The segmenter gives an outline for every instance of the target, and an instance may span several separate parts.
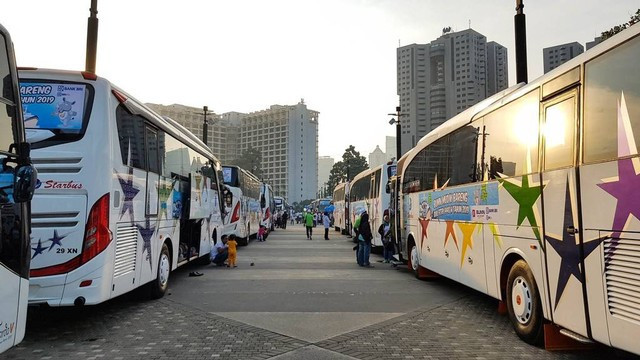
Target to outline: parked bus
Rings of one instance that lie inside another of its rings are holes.
[[[270,231],[274,230],[275,225],[274,222],[274,216],[276,212],[276,207],[272,187],[266,183],[262,183],[260,189],[261,189],[260,200],[263,217],[261,223],[264,226]]]
[[[633,334],[640,334],[640,232],[638,187],[640,117],[640,27],[635,25],[526,85],[519,85],[461,113],[425,136],[404,158],[406,162],[402,170],[403,237],[408,242],[410,264],[417,273],[424,267],[505,302],[516,333],[528,343],[537,343],[543,336],[543,322],[548,321],[562,328],[561,332],[583,341],[593,340],[640,355],[640,343]]]
[[[389,193],[387,193],[386,188],[390,177],[396,175],[396,166],[395,162],[391,162],[372,169],[365,170],[354,177],[350,183],[349,196],[349,220],[352,225],[355,221],[356,217],[366,210],[369,216],[373,238],[372,242],[372,246],[382,246],[382,240],[380,234],[376,231],[382,222],[385,211],[391,207],[391,199]]]
[[[279,196],[274,196],[274,200],[276,209],[278,211],[282,211],[288,208],[286,202],[283,197]]]
[[[147,284],[151,297],[158,298],[166,292],[171,271],[188,262],[202,257],[206,261],[222,226],[218,176],[220,165],[207,146],[187,130],[170,119],[161,117],[107,80],[90,73],[69,71],[28,69],[20,71],[20,87],[24,110],[27,139],[31,144],[33,161],[39,173],[37,189],[32,203],[31,278],[28,303],[55,306],[97,304]]]
[[[226,189],[225,194],[225,233],[236,235],[239,239],[239,244],[247,246],[250,237],[256,236],[262,217],[262,208],[260,203],[261,189],[262,183],[255,175],[243,169],[236,166],[223,166],[223,178]]]
[[[13,46],[9,33],[0,24],[0,74],[2,91],[0,91],[0,104],[3,109],[0,124],[0,277],[2,284],[0,290],[0,354],[21,342],[25,333],[28,299],[30,257],[29,253],[30,213],[29,202],[33,194],[38,174],[31,165],[29,144],[26,143],[18,85],[18,77]]]
[[[325,208],[331,205],[331,200],[329,199],[323,198],[325,199],[318,199],[314,200],[310,203],[309,208],[315,212],[316,211],[323,213]]]
[[[336,231],[341,231],[342,234],[349,234],[349,229],[348,225],[349,223],[348,218],[349,210],[349,182],[348,182],[338,184],[334,190],[333,194],[334,210],[333,214],[334,218],[334,226]]]

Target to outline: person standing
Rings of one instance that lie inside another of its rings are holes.
[[[314,224],[314,215],[310,212],[306,212],[304,216],[304,220],[306,229],[307,240],[312,240],[312,231]]]
[[[282,229],[286,229],[288,217],[289,215],[288,211],[284,210],[282,214]]]
[[[328,236],[330,225],[330,220],[329,216],[327,212],[324,212],[323,218],[324,232],[324,239],[326,240],[330,240]]]
[[[383,263],[390,263],[392,259],[394,252],[393,245],[391,239],[391,229],[389,221],[389,216],[384,214],[383,222],[378,229],[378,232],[381,236],[382,241],[383,245],[383,256],[384,258]]]
[[[358,264],[362,267],[374,267],[369,263],[369,258],[371,247],[372,236],[368,213],[364,212],[361,216],[360,223],[358,229]]]

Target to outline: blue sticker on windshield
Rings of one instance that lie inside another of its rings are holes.
[[[42,83],[20,82],[20,91],[24,114],[25,127],[29,129],[42,129],[55,130],[59,129],[70,130],[80,130],[82,127],[82,121],[84,113],[86,85],[78,84]]]

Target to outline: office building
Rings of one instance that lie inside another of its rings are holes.
[[[261,154],[261,162],[262,178],[270,184],[276,194],[285,197],[289,203],[310,199],[315,199],[318,188],[318,120],[319,112],[308,109],[302,99],[298,104],[289,106],[273,105],[268,109],[249,113],[229,112],[221,115],[211,114],[207,116],[209,127],[208,145],[223,164],[230,164],[237,159],[250,147],[259,150]],[[201,109],[176,104],[167,106],[154,104],[146,104],[152,109],[162,115],[169,116],[201,138],[202,134],[203,114]]]
[[[382,151],[378,145],[376,145],[376,147],[373,152],[369,153],[368,161],[369,163],[369,168],[372,169],[387,162],[387,155]]]
[[[401,113],[407,115],[401,117],[401,149],[403,154],[414,146],[427,133],[462,111],[493,94],[508,87],[507,49],[493,41],[488,43],[485,36],[471,29],[452,33],[447,27],[439,38],[427,44],[411,44],[397,49],[397,93],[400,98]]]
[[[396,159],[396,137],[392,136],[386,136],[385,143],[385,152],[387,160],[391,160],[392,158]]]
[[[587,51],[596,45],[603,41],[602,37],[595,37],[594,40],[586,43],[586,49]]]
[[[543,50],[544,73],[546,73],[580,54],[584,53],[584,48],[580,43],[576,42],[569,43],[545,48]]]
[[[321,191],[325,188],[327,183],[329,179],[330,173],[332,169],[335,162],[334,158],[327,156],[320,156],[318,159],[318,190]],[[330,189],[331,191],[334,189]]]

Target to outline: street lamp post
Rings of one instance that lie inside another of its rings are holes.
[[[208,124],[207,120],[208,106],[204,105],[206,106],[203,106],[204,117],[203,128],[203,142],[208,146],[207,141],[208,143]]]
[[[395,185],[393,202],[394,214],[393,212],[394,226],[395,232],[394,230],[395,243],[398,249],[398,253],[400,254],[400,233],[399,202],[399,194],[400,186],[399,173],[395,172],[397,173]],[[396,116],[396,120],[392,118],[389,122],[390,125],[396,124],[396,163],[398,163],[400,158],[402,154],[401,145],[401,117],[410,115],[402,112],[401,114],[401,107],[397,105],[395,114],[391,113],[387,115]]]
[[[88,19],[87,37],[86,52],[86,59],[85,70],[90,73],[95,73],[96,67],[96,63],[97,41],[98,31],[97,4],[97,0],[91,0],[90,15]]]

